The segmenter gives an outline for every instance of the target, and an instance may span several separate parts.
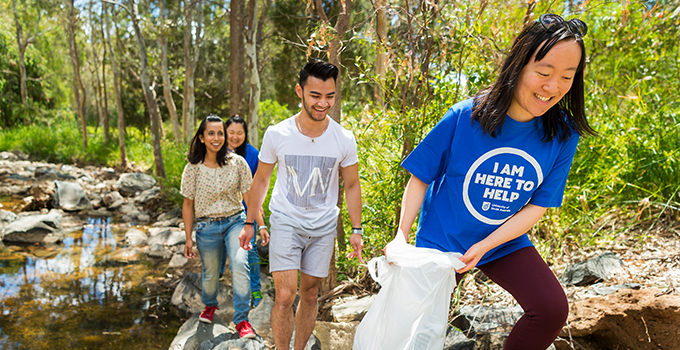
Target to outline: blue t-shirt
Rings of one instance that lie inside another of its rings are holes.
[[[246,148],[245,157],[244,157],[250,168],[253,177],[256,172],[258,167],[259,161],[258,157],[259,153],[257,149],[255,147],[248,143],[246,143]]]
[[[572,129],[570,138],[565,142],[560,142],[558,137],[548,142],[542,141],[542,118],[536,118],[528,122],[518,122],[506,116],[502,129],[495,138],[484,134],[479,123],[471,118],[473,99],[469,99],[452,106],[438,123],[401,165],[412,174],[429,185],[421,210],[415,246],[464,253],[474,244],[485,238],[528,203],[544,207],[557,207],[561,205],[567,178],[580,136]],[[488,251],[478,264],[484,264],[532,244],[526,234]]]

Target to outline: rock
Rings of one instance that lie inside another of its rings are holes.
[[[5,209],[0,209],[0,230],[9,224],[17,219],[17,215],[10,211],[4,210]]]
[[[125,235],[125,243],[129,246],[137,246],[146,245],[146,242],[148,238],[146,234],[142,231],[138,229],[134,228],[132,228],[127,231]]]
[[[331,309],[331,313],[335,322],[341,322],[360,321],[369,309],[375,299],[375,294],[360,298],[351,298],[345,299],[345,302],[333,305]]]
[[[303,350],[321,350],[321,345],[319,339],[312,333]],[[289,349],[293,349],[294,347],[295,335],[295,331],[293,331],[293,333],[289,347]]]
[[[118,181],[116,182],[114,186],[122,195],[127,196],[135,195],[136,193],[144,191],[150,189],[156,185],[156,180],[152,177],[148,175],[141,173],[125,173],[120,176]]]
[[[153,227],[149,229],[150,238],[147,240],[147,244],[152,244],[157,243],[168,246],[171,246],[184,243],[186,242],[186,236],[184,232],[177,229],[168,227],[160,228]]]
[[[46,214],[42,214],[21,216],[4,227],[0,233],[0,239],[7,241],[25,243],[55,243],[63,240],[63,230],[61,222],[62,214],[60,210],[53,209]]]
[[[162,245],[158,243],[153,243],[145,253],[149,257],[165,259],[169,259],[172,257],[173,253],[170,251],[166,249]]]
[[[88,198],[89,198],[93,208],[100,208],[103,201],[103,197],[99,194],[94,192],[89,192],[88,194]]]
[[[124,264],[135,262],[141,260],[143,253],[140,248],[126,248],[124,249],[117,250],[106,255],[104,260],[107,262],[123,263]]]
[[[610,252],[604,252],[604,253],[596,257],[568,267],[564,272],[559,280],[563,284],[567,285],[586,286],[606,279],[615,271],[623,266],[623,261],[612,253]]]
[[[638,290],[642,287],[639,283],[626,283],[624,284],[620,284],[608,286],[593,286],[592,290],[598,295],[606,295],[614,293],[622,289],[634,289]]]
[[[175,338],[170,345],[169,350],[236,350],[240,349],[247,350],[264,350],[269,349],[261,338],[251,339],[247,340],[239,338],[238,334],[229,328],[227,323],[218,315],[215,316],[212,324],[201,323],[198,318],[199,314],[195,314],[183,324]]]
[[[271,328],[271,313],[274,303],[274,301],[271,295],[265,291],[263,293],[263,298],[258,306],[250,311],[248,317],[252,327],[257,334],[271,343],[274,343],[273,334]]]
[[[118,209],[120,207],[125,203],[125,199],[122,196],[118,191],[113,191],[108,194],[103,198],[103,202],[106,207],[112,210]]]
[[[317,321],[314,328],[314,334],[317,338],[321,346],[321,350],[348,349],[352,349],[356,330],[359,323],[358,321],[348,322],[325,322]]]
[[[101,207],[96,210],[89,210],[86,215],[92,217],[109,217],[114,215],[114,213],[110,211],[108,211],[105,207]]]
[[[157,221],[173,220],[178,219],[182,219],[182,212],[181,208],[175,208],[171,210],[160,214],[159,214],[157,218]]]
[[[466,305],[459,308],[458,314],[451,324],[464,332],[472,334],[482,331],[497,330],[501,328],[509,331],[524,313],[523,309],[519,306],[511,307],[505,307],[481,305]]]
[[[34,177],[39,180],[43,181],[48,180],[52,181],[57,179],[62,180],[76,180],[76,178],[70,175],[61,173],[51,167],[46,167],[38,167],[34,172]]]
[[[92,206],[83,189],[80,184],[74,182],[54,181],[55,189],[53,200],[55,207],[68,211],[77,211],[90,209]]]
[[[184,311],[196,314],[201,312],[205,306],[202,301],[201,296],[202,287],[201,286],[201,273],[187,272],[175,289],[172,296],[171,301],[175,306]],[[232,298],[227,288],[223,283],[219,283],[218,300],[220,311],[217,312],[221,315],[228,314],[228,318],[222,315],[225,319],[231,319],[231,314],[233,314],[233,307]]]
[[[161,195],[161,192],[159,187],[153,187],[153,188],[143,191],[137,196],[134,198],[134,202],[141,205],[147,205],[154,201],[159,199]]]
[[[19,160],[19,156],[18,158],[14,153],[3,151],[4,152],[0,152],[0,160],[11,161],[15,161]]]
[[[467,338],[464,333],[454,327],[448,326],[447,332],[446,339],[444,343],[444,350],[476,350],[476,344],[475,340]]]
[[[178,249],[176,254],[173,255],[170,262],[168,263],[168,267],[171,268],[180,268],[185,265],[188,261],[189,259],[186,258],[183,253],[184,248],[182,245],[181,249]]]
[[[590,298],[570,304],[570,313],[567,325],[563,329],[560,336],[586,339],[605,349],[618,349],[640,350],[653,349],[676,350],[680,349],[678,324],[680,324],[680,296],[669,294],[659,288],[650,288],[639,290],[624,289],[606,296]]]
[[[7,196],[11,196],[14,198],[22,198],[27,196],[32,186],[30,185],[11,185],[7,186],[0,186],[0,195]]]

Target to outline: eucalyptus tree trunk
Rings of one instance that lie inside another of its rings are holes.
[[[259,134],[258,129],[259,109],[261,86],[258,68],[257,55],[257,40],[258,18],[258,0],[249,0],[248,7],[249,12],[248,25],[246,31],[246,43],[245,47],[246,57],[246,66],[248,74],[250,91],[248,109],[248,124],[247,122],[249,143],[259,149]]]
[[[128,160],[126,155],[125,132],[124,109],[123,111],[122,99],[119,87],[120,82],[120,78],[116,60],[116,55],[111,44],[110,35],[110,27],[106,7],[106,2],[102,2],[104,21],[106,25],[106,30],[105,34],[108,47],[111,54],[111,64],[114,77],[114,91],[116,98],[118,122],[117,122],[121,165],[123,169],[128,169]]]
[[[139,48],[140,62],[140,79],[146,102],[150,116],[150,125],[152,140],[152,145],[154,156],[156,171],[156,175],[160,178],[166,179],[161,147],[160,123],[161,121],[154,95],[150,88],[150,82],[148,74],[148,68],[149,66],[147,53],[142,31],[139,26],[139,13],[137,4],[134,0],[130,0],[132,11],[132,23]]]
[[[386,0],[375,0],[374,7],[376,15],[376,30],[377,36],[376,49],[377,53],[376,58],[376,75],[378,79],[374,89],[374,98],[378,104],[384,107],[384,94],[383,90],[385,81],[387,57],[386,50],[387,25],[386,10]]]
[[[94,22],[92,13],[92,9],[94,0],[90,0],[89,5],[89,19],[91,31],[90,32],[90,46],[92,54],[93,66],[95,67],[91,70],[92,76],[96,77],[92,81],[93,89],[95,100],[96,111],[97,117],[97,128],[101,122],[103,125],[103,119],[101,101],[101,97],[102,93],[101,88],[101,81],[98,72],[98,62],[99,58],[97,54],[96,47],[96,38],[95,36],[96,32],[94,29]]]
[[[184,36],[185,76],[183,110],[183,122],[184,138],[188,143],[193,135],[193,130],[195,123],[195,73],[200,51],[199,49],[200,45],[202,25],[202,5],[201,0],[195,2],[187,0],[185,3],[185,14],[186,24]],[[196,36],[194,41],[192,37],[192,32],[193,14],[196,10]],[[193,46],[193,56],[191,51]]]
[[[161,71],[163,83],[163,89],[165,101],[169,112],[172,125],[172,129],[176,145],[179,145],[182,139],[178,117],[175,103],[172,96],[171,85],[168,72],[168,57],[167,52],[168,48],[166,32],[167,28],[166,24],[165,5],[165,0],[159,0],[160,6],[160,23],[159,44],[161,48]]]
[[[17,41],[19,56],[20,82],[20,95],[22,104],[25,105],[27,104],[27,78],[25,62],[25,54],[26,44],[22,44],[22,29],[18,14],[16,8],[16,0],[12,0],[13,12],[14,17],[15,21]]]
[[[87,150],[87,129],[85,111],[86,92],[81,79],[80,72],[79,55],[76,41],[75,28],[76,16],[74,4],[75,0],[71,0],[67,2],[68,10],[68,18],[67,29],[69,37],[69,51],[74,73],[74,80],[73,84],[75,101],[77,105],[77,114],[81,122],[81,130],[83,138],[83,150]]]
[[[330,42],[328,52],[329,58],[329,62],[335,65],[341,73],[341,65],[340,58],[342,45],[341,40],[349,28],[351,11],[353,3],[352,0],[339,1],[340,8],[335,28],[336,34]],[[342,83],[341,74],[336,78],[335,101],[334,105],[329,112],[329,116],[340,124],[341,118],[342,88]],[[320,287],[321,295],[337,286],[337,273],[335,265],[335,250],[334,252],[331,261],[328,277],[323,280]],[[339,214],[336,229],[336,235],[339,247],[341,251],[345,249],[346,243],[343,220]],[[322,4],[322,0],[315,0],[317,13],[322,21],[329,23],[328,18],[323,10]],[[340,177],[340,182],[337,206],[341,207],[344,201],[344,193],[342,177]]]
[[[232,0],[230,6],[230,61],[230,116],[236,114],[242,114],[242,105],[244,98],[244,91],[243,86],[245,78],[244,56],[243,27],[241,20],[244,16],[244,9],[243,0]]]
[[[103,55],[102,56],[102,78],[101,78],[103,86],[103,97],[104,107],[103,111],[104,123],[104,144],[108,146],[110,138],[110,124],[108,109],[107,87],[106,80],[106,54],[107,52],[105,40],[104,18],[105,14],[102,10],[102,19],[100,22],[101,26]]]

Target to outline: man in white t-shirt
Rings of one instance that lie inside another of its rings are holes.
[[[254,208],[262,208],[274,167],[278,162],[277,177],[270,200],[270,233],[269,264],[274,280],[276,295],[270,321],[277,350],[288,350],[294,327],[296,335],[294,350],[302,350],[310,337],[315,324],[318,310],[317,301],[320,282],[327,276],[330,262],[333,252],[336,227],[340,210],[337,206],[339,173],[343,176],[347,207],[352,227],[352,234],[349,241],[354,250],[348,257],[362,260],[361,198],[356,141],[353,135],[328,116],[328,112],[334,104],[336,80],[339,72],[334,65],[318,59],[310,59],[300,72],[300,79],[295,91],[301,99],[302,109],[298,114],[268,128],[264,136],[259,157],[259,164],[249,194],[249,204]],[[251,249],[250,240],[254,233],[254,220],[257,210],[249,210],[245,225],[240,237],[240,246],[247,250]],[[296,294],[300,271],[300,301],[295,315],[292,309]]]

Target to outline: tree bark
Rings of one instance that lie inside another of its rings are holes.
[[[102,39],[103,54],[102,59],[102,73],[103,93],[104,111],[103,109],[104,123],[104,142],[105,146],[108,146],[110,138],[110,123],[108,111],[108,99],[107,95],[106,72],[106,49],[104,25],[104,18],[105,14],[102,10],[102,19],[100,22],[101,25]],[[103,7],[103,1],[102,4]]]
[[[69,48],[74,74],[74,94],[77,107],[77,114],[81,122],[81,130],[83,138],[83,150],[87,150],[87,129],[85,111],[84,106],[85,108],[86,95],[80,74],[79,55],[76,40],[75,27],[76,17],[74,4],[75,0],[71,0],[67,3],[68,9],[68,20],[67,29],[69,36]]]
[[[94,69],[91,72],[95,79],[92,79],[93,90],[95,99],[96,112],[97,116],[97,128],[101,122],[103,125],[103,119],[101,101],[101,81],[98,72],[98,61],[99,59],[96,50],[96,38],[95,36],[96,32],[94,29],[94,22],[92,13],[92,9],[94,0],[90,0],[89,5],[89,14],[90,28],[92,29],[90,33],[90,44]]]
[[[377,22],[376,31],[377,36],[376,49],[377,53],[376,58],[376,75],[378,80],[374,88],[374,98],[379,105],[384,107],[384,101],[383,84],[385,83],[386,69],[386,64],[387,58],[385,41],[387,36],[386,0],[375,0],[374,7],[376,15],[376,24]]]
[[[341,38],[345,35],[349,27],[351,13],[353,4],[352,0],[339,1],[340,9],[335,27],[336,35],[330,42],[328,52],[329,58],[329,62],[335,65],[341,73],[341,66],[340,62],[342,46]],[[341,74],[339,74],[336,81],[335,98],[334,106],[329,110],[329,116],[337,122],[341,122],[342,84]],[[321,295],[337,286],[337,271],[334,263],[332,263],[329,270],[329,276],[322,281],[320,288]],[[336,234],[338,245],[341,250],[345,249],[346,243],[343,220],[341,215],[339,215],[338,222],[336,229]],[[316,0],[316,9],[319,16],[324,22],[328,23],[328,18],[324,12],[321,4],[321,0]],[[338,206],[341,207],[344,199],[344,191],[342,178],[341,176],[338,199]],[[333,261],[335,258],[335,250],[334,252]]]
[[[202,23],[202,7],[201,0],[195,2],[187,0],[185,3],[185,14],[186,24],[184,36],[185,76],[183,110],[183,122],[184,138],[188,143],[193,136],[193,130],[195,123],[195,72],[199,56],[200,50],[199,51]],[[192,32],[193,12],[197,11],[196,28],[196,37],[194,42],[192,36]],[[193,45],[193,56],[191,49]]]
[[[110,28],[106,7],[106,2],[103,2],[103,15],[106,26],[106,39],[111,55],[111,64],[114,77],[114,91],[116,98],[118,122],[117,120],[120,153],[121,159],[121,165],[123,169],[128,169],[128,162],[126,154],[125,133],[124,111],[123,110],[122,99],[119,87],[120,78],[117,66],[115,51],[113,49],[110,38]]]
[[[162,76],[164,97],[170,116],[175,143],[179,145],[182,139],[176,107],[172,95],[171,84],[168,72],[168,57],[167,52],[168,48],[166,32],[167,28],[166,24],[165,5],[165,0],[159,0],[160,6],[160,25],[159,44],[161,48],[161,63],[162,67],[161,72]]]
[[[20,81],[20,95],[22,104],[25,105],[27,104],[27,78],[25,62],[25,54],[26,44],[22,44],[22,29],[18,14],[16,8],[16,0],[12,0],[13,12],[14,17],[15,21],[17,41],[19,57]]]
[[[241,20],[244,16],[244,9],[243,0],[232,0],[230,7],[230,98],[230,116],[236,114],[241,114],[244,97],[244,91],[243,86],[245,78],[244,57],[243,27]]]
[[[259,111],[260,95],[261,89],[257,58],[257,40],[258,18],[258,0],[249,0],[248,7],[249,12],[248,25],[246,31],[246,64],[249,80],[250,91],[248,109],[248,131],[249,143],[259,149],[259,134],[258,129]]]
[[[158,107],[154,98],[154,95],[150,87],[150,82],[148,74],[148,68],[149,66],[147,53],[142,31],[139,26],[139,13],[137,4],[134,0],[130,0],[132,11],[132,23],[139,48],[140,62],[140,78],[150,118],[150,125],[152,140],[152,145],[156,169],[156,175],[160,178],[166,179],[161,147],[160,126],[161,117],[158,113]]]

